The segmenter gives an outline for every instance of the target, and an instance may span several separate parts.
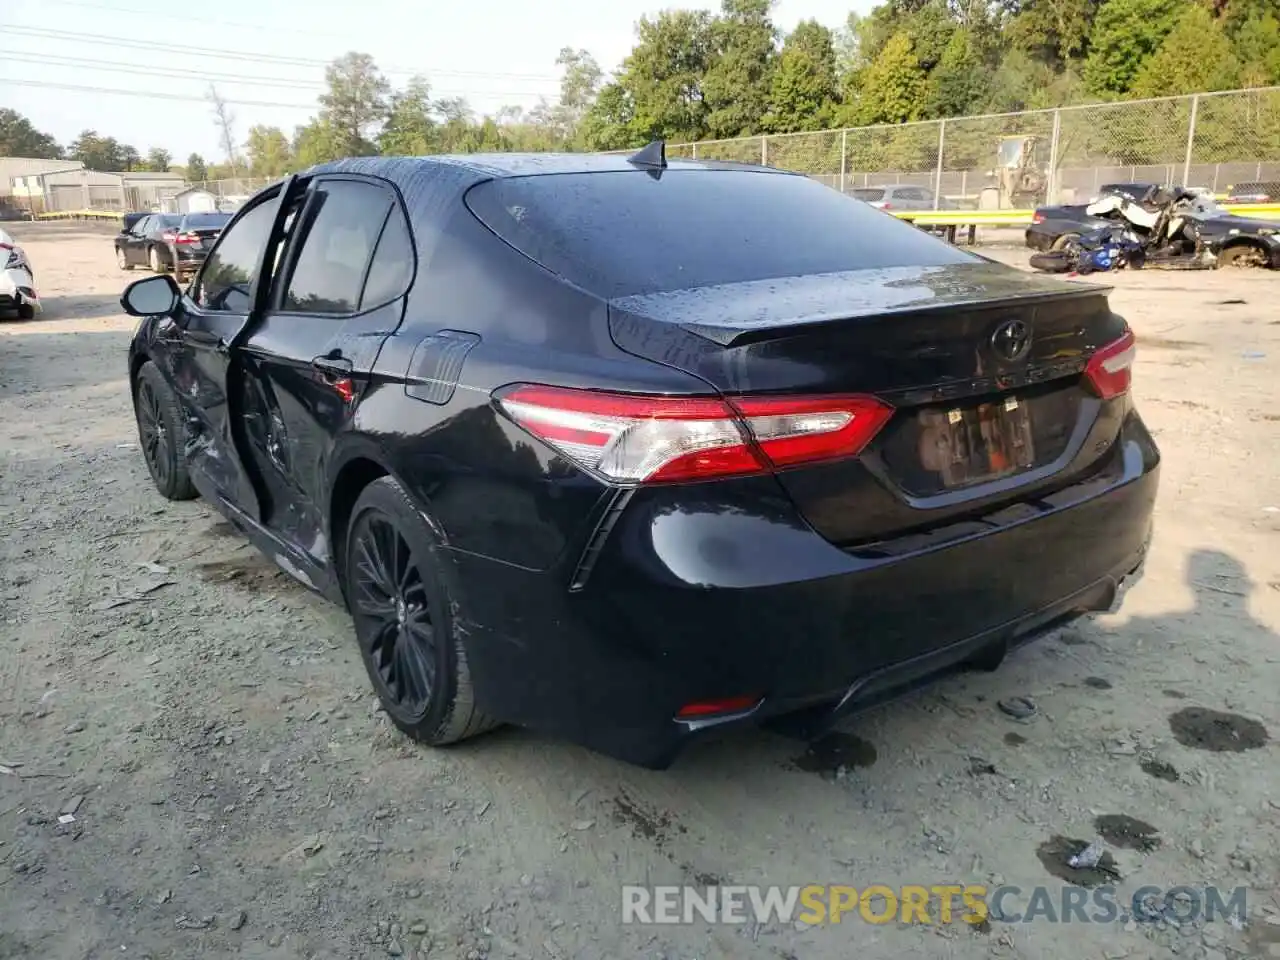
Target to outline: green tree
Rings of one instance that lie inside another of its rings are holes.
[[[1190,4],[1153,55],[1144,62],[1132,85],[1131,92],[1138,97],[1153,97],[1233,88],[1238,82],[1241,67],[1232,50],[1232,46],[1221,24],[1215,21],[1207,9],[1197,4]]]
[[[255,125],[248,132],[248,137],[245,143],[250,174],[256,177],[274,178],[282,176],[293,168],[294,160],[289,139],[277,126]]]
[[[137,149],[129,145],[119,145],[117,153],[118,159],[118,165],[116,169],[127,171],[133,171],[142,167],[142,158]]]
[[[68,147],[68,158],[82,162],[87,169],[108,172],[122,171],[126,169],[121,146],[114,138],[99,136],[95,130],[84,130]]]
[[[928,79],[919,65],[911,38],[904,32],[890,39],[874,62],[862,72],[856,101],[848,105],[847,118],[855,124],[899,123],[920,119],[925,109],[928,92]]]
[[[638,42],[624,62],[617,80],[627,99],[629,140],[641,143],[658,137],[676,140],[701,139],[706,133],[707,106],[704,100],[702,85],[711,57],[711,18],[705,11],[671,10],[662,12],[652,19],[644,16],[637,25]]]
[[[603,73],[597,62],[586,50],[563,47],[559,53],[555,64],[563,69],[558,103],[549,113],[547,119],[554,135],[563,145],[581,145],[579,130],[585,117],[592,108],[601,86]]]
[[[799,23],[793,32],[786,37],[772,77],[768,111],[762,125],[771,131],[782,132],[822,129],[832,123],[838,95],[834,39],[831,31],[814,20],[807,20]]]
[[[339,157],[372,154],[377,151],[371,140],[387,114],[390,85],[368,54],[351,52],[332,62],[325,70],[327,92],[318,97],[322,108],[319,119],[329,127],[330,135],[336,141]]]
[[[1097,0],[1017,0],[1009,5],[1012,17],[1005,32],[1011,45],[1040,58],[1065,63],[1076,57],[1085,50],[1098,6]]]
[[[980,111],[990,92],[989,73],[977,54],[970,34],[965,28],[954,31],[936,69],[930,74],[926,112],[933,117],[959,116]]]
[[[579,132],[583,145],[590,150],[614,150],[643,144],[643,134],[639,132],[635,123],[635,106],[628,91],[619,83],[609,83],[602,88],[591,108],[583,119]]]
[[[1106,0],[1097,13],[1089,40],[1090,52],[1084,66],[1083,76],[1086,84],[1093,93],[1104,96],[1122,96],[1128,92],[1147,58],[1153,54],[1173,28],[1186,5],[1182,0]]]
[[[390,96],[388,117],[378,138],[379,150],[385,155],[413,156],[439,152],[440,146],[438,126],[432,115],[433,107],[430,97],[430,88],[425,78],[414,76],[404,90]]]
[[[56,159],[62,157],[62,150],[52,136],[36,129],[26,117],[14,110],[7,108],[0,108],[0,156]]]
[[[701,89],[707,109],[706,125],[712,138],[724,138],[757,132],[768,109],[777,32],[770,18],[771,0],[722,0],[722,14],[712,21],[709,35],[712,55],[701,82]]]
[[[147,159],[147,168],[154,172],[169,172],[172,162],[172,157],[170,153],[162,148],[155,147],[148,152]]]
[[[1225,28],[1233,34],[1233,46],[1236,58],[1240,64],[1240,81],[1243,86],[1259,86],[1280,84],[1280,17],[1269,12],[1263,11],[1254,13],[1237,24],[1227,23]]]
[[[208,180],[208,171],[206,163],[202,156],[197,153],[192,153],[188,158],[186,166],[186,178],[189,182],[196,183],[202,182]]]
[[[327,162],[349,155],[345,148],[348,143],[346,133],[337,129],[326,119],[316,118],[308,123],[296,128],[293,140],[292,151],[299,169]]]

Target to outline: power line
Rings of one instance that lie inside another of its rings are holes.
[[[135,38],[90,34],[33,27],[5,25],[5,33],[39,38],[98,44],[108,43],[112,46],[146,50],[153,53],[158,51],[179,53],[190,56],[261,63],[272,63],[311,67],[328,67],[333,62],[328,60],[214,50],[204,47],[167,43],[160,45],[152,41],[142,41]],[[410,75],[416,74],[462,76],[484,79],[519,79],[543,82],[559,82],[559,78],[547,75],[519,74],[480,71],[434,70],[421,67],[416,68],[391,66],[380,68],[384,73]]]
[[[0,77],[0,84],[9,84],[42,88],[57,89],[150,99],[159,99],[208,103],[207,97],[148,91],[129,90],[94,86],[8,78]],[[315,104],[303,104],[238,99],[226,101],[237,106],[250,106],[294,109],[312,111],[317,109]]]
[[[101,59],[34,55],[21,51],[0,50],[0,56],[7,62],[19,62],[53,66],[72,66],[139,76],[174,78],[255,86],[280,87],[320,93],[327,89],[322,81],[309,81],[296,78],[286,78],[186,70],[182,68],[148,67]],[[431,85],[434,93],[462,95],[470,94],[491,97],[526,97],[532,91],[470,91],[462,89],[439,88]]]
[[[42,6],[66,6],[98,11],[111,14],[128,14],[147,17],[149,19],[166,19],[189,23],[197,23],[202,25],[225,26],[261,31],[264,25],[237,21],[211,19],[204,16],[180,15],[149,9],[134,8],[83,2],[79,0],[42,0]],[[336,39],[348,39],[349,35],[338,32],[309,30],[290,24],[289,33]]]
[[[279,78],[191,71],[180,68],[159,68],[136,66],[118,62],[87,58],[53,57],[33,55],[18,51],[0,50],[0,55],[7,61],[28,62],[37,64],[79,66],[107,71],[147,76],[187,77],[207,81],[243,83],[247,85],[275,85],[312,90],[323,89],[323,83],[316,81],[307,81],[294,78]]]

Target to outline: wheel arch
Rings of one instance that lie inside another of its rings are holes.
[[[391,466],[391,459],[376,441],[366,436],[348,436],[330,461],[328,495],[325,517],[327,521],[331,560],[335,579],[341,584],[345,546],[345,534],[355,505],[364,489],[381,477],[393,477],[404,489],[409,490]],[[421,512],[423,505],[415,504]]]

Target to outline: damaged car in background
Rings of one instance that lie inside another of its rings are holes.
[[[1111,243],[1126,250],[1106,267],[1095,263],[1095,269],[1112,269],[1123,266],[1172,269],[1208,269],[1220,266],[1280,268],[1280,222],[1235,215],[1199,190],[1148,184],[1136,200],[1134,185],[1125,190],[1108,190],[1088,204],[1044,207],[1036,209],[1025,236],[1027,246],[1039,252],[1031,264],[1039,269],[1061,272],[1091,262],[1091,251]]]
[[[33,319],[42,309],[34,285],[33,270],[23,250],[8,233],[0,229],[0,319]]]

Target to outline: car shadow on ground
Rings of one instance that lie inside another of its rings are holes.
[[[95,319],[111,316],[117,316],[123,313],[119,293],[107,294],[47,296],[42,301],[42,310],[36,320],[43,321],[57,321],[73,319]]]
[[[1273,744],[1271,703],[1261,686],[1243,681],[1228,699],[1200,693],[1205,662],[1256,675],[1265,652],[1280,649],[1280,639],[1247,608],[1255,587],[1241,563],[1221,550],[1201,549],[1186,558],[1186,581],[1194,596],[1194,607],[1108,626],[1086,619],[1013,654],[1000,671],[959,675],[843,723],[812,745],[752,729],[691,746],[667,771],[640,770],[522,730],[505,729],[451,749],[480,775],[510,776],[536,756],[541,779],[566,784],[563,817],[624,827],[653,848],[651,866],[667,861],[690,877],[733,883],[789,883],[821,866],[828,881],[847,874],[839,864],[878,864],[887,879],[920,882],[907,875],[942,846],[964,863],[976,857],[1015,883],[1054,883],[1056,842],[1069,856],[1103,829],[1084,812],[1018,785],[1055,783],[1067,755],[1098,773],[1081,773],[1092,803],[1108,816],[1157,821],[1172,856],[1189,842],[1172,813],[1194,802],[1206,770],[1237,804],[1238,822],[1220,824],[1224,836],[1262,831],[1267,792],[1276,786],[1252,776]],[[1138,863],[1113,844],[1124,870],[1141,869],[1156,883],[1185,883],[1185,863]],[[763,862],[750,842],[728,843],[738,824],[770,824],[771,857]],[[1034,692],[1039,715],[1018,723],[996,705]],[[1009,837],[999,845],[991,843],[991,817],[999,811]],[[941,786],[950,798],[946,811],[927,801]],[[644,882],[644,861],[635,862],[643,872],[620,882]]]

